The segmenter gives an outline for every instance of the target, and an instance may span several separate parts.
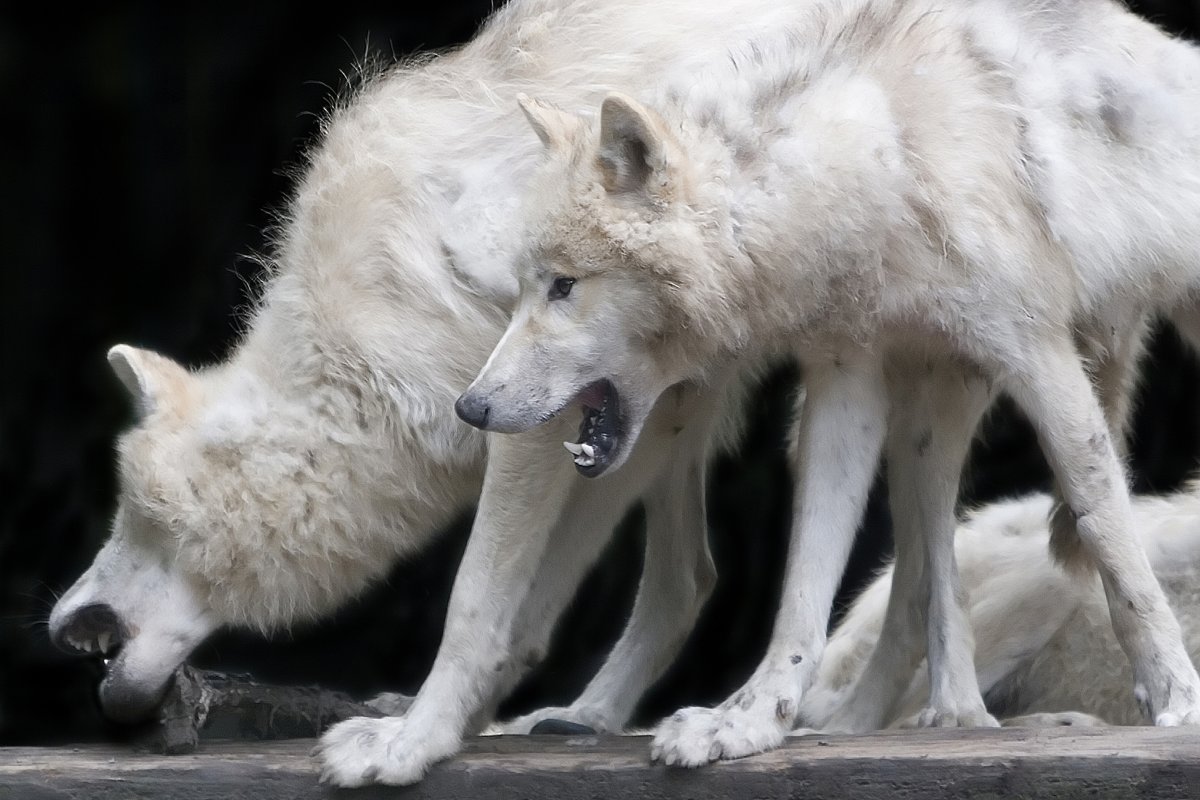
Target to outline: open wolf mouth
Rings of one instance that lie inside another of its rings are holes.
[[[130,680],[125,657],[128,634],[125,628],[108,606],[96,605],[83,608],[69,629],[60,634],[57,644],[64,650],[97,659],[103,664],[103,674],[99,687],[100,703],[106,717],[116,722],[125,723],[140,722],[151,716],[169,685],[149,686]]]
[[[564,447],[571,453],[578,472],[585,477],[596,477],[602,474],[612,463],[621,443],[622,426],[619,395],[614,385],[606,378],[591,384],[583,389],[576,398],[583,408],[583,417],[576,442],[564,442]]]

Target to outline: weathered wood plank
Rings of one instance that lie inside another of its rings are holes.
[[[379,712],[340,693],[313,687],[278,686],[262,683],[249,676],[196,669],[185,665],[176,670],[172,684],[158,710],[157,723],[145,737],[144,748],[152,751],[175,755],[193,752],[202,739],[224,738],[257,740],[314,737],[334,723],[355,716],[383,716]]]
[[[793,739],[779,751],[693,771],[648,765],[645,737],[485,737],[471,740],[460,757],[434,768],[424,783],[406,790],[383,787],[340,793],[317,784],[317,765],[309,755],[313,740],[253,743],[203,743],[194,754],[170,757],[107,747],[38,749],[0,748],[0,800],[42,800],[176,797],[180,800],[354,797],[501,800],[552,798],[560,800],[618,800],[622,798],[853,798],[857,800],[938,800],[942,798],[1121,798],[1195,798],[1200,796],[1200,733],[1194,730],[1141,728],[1088,729],[1058,728],[1037,730],[909,731],[857,736],[817,736]]]

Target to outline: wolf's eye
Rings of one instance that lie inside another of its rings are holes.
[[[569,295],[576,280],[572,278],[560,276],[554,279],[548,292],[548,299],[553,301],[563,299]]]

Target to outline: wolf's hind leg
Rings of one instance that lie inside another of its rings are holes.
[[[1096,563],[1103,583],[1116,636],[1130,660],[1134,672],[1135,696],[1147,716],[1158,725],[1200,724],[1200,679],[1184,648],[1180,626],[1171,611],[1144,550],[1133,531],[1130,498],[1105,417],[1070,340],[1064,336],[1048,340],[1004,360],[1010,366],[1008,388],[1035,425],[1088,556]]]
[[[1126,456],[1133,404],[1136,394],[1141,362],[1144,355],[1149,335],[1149,316],[1134,307],[1098,326],[1103,330],[1085,331],[1077,338],[1084,357],[1091,367],[1090,372],[1112,439],[1114,449],[1123,463]],[[1068,506],[1062,502],[1062,492],[1056,483],[1053,491],[1057,502],[1050,519],[1050,549],[1056,561],[1073,571],[1089,571],[1093,567],[1080,538]]]

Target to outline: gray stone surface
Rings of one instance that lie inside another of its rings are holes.
[[[309,754],[313,740],[249,743],[202,742],[193,755],[163,756],[108,747],[40,749],[0,748],[0,800],[171,798],[182,800],[348,797],[591,800],[678,798],[815,798],[867,800],[938,800],[942,798],[1157,798],[1200,798],[1200,730],[1147,728],[1059,730],[905,731],[855,737],[819,736],[793,739],[780,751],[691,771],[648,765],[648,741],[641,737],[487,737],[471,740],[461,756],[435,767],[422,785],[405,789],[381,787],[340,793],[317,783],[317,765]]]

